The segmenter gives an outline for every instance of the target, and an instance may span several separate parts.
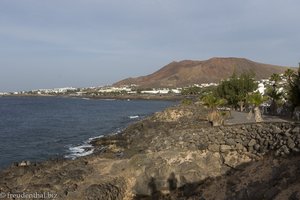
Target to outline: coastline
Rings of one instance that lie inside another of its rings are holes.
[[[160,100],[173,101],[177,101],[181,100],[185,98],[185,96],[181,95],[151,95],[147,94],[133,95],[96,95],[98,96],[92,95],[83,95],[79,96],[73,95],[44,95],[26,94],[22,94],[18,95],[5,95],[1,97],[61,97],[80,98],[100,99],[108,99],[127,100]]]
[[[0,192],[11,190],[24,190],[28,192],[48,190],[53,193],[57,193],[60,199],[71,199],[76,197],[82,199],[153,199],[186,199],[193,198],[198,199],[202,197],[206,199],[239,199],[246,198],[245,194],[252,199],[275,199],[272,197],[283,195],[295,195],[298,190],[292,189],[292,185],[300,186],[300,181],[297,172],[300,168],[300,160],[297,150],[300,146],[300,128],[299,124],[292,122],[271,122],[244,124],[216,127],[210,127],[205,118],[207,110],[198,106],[179,106],[169,108],[130,125],[120,133],[96,139],[90,143],[96,148],[93,154],[73,160],[61,160],[47,161],[36,165],[20,166],[13,166],[0,172]],[[269,170],[277,170],[277,174],[270,176]],[[276,190],[269,194],[274,185],[278,185]],[[286,187],[278,187],[284,182]],[[268,184],[256,184],[257,181]],[[25,180],[32,176],[29,182]],[[229,179],[232,183],[227,183]],[[231,190],[227,191],[228,186]],[[258,167],[260,171],[255,170]]]

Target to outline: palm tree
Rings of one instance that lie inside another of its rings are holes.
[[[297,72],[297,73],[294,74],[291,79],[289,92],[289,99],[292,104],[293,104],[294,108],[298,106],[300,106],[300,65]]]
[[[280,91],[276,88],[274,86],[272,87],[273,86],[268,86],[266,91],[266,95],[270,97],[271,99],[271,107],[270,105],[271,113],[273,114],[277,114],[277,109],[281,103],[282,101],[282,99],[284,95],[284,93]]]
[[[277,114],[278,103],[278,101],[279,103],[283,96],[283,93],[278,91],[278,82],[282,80],[279,74],[273,73],[270,78],[271,79],[269,80],[274,82],[272,86],[268,88],[266,93],[270,98],[271,96],[271,105],[270,107],[272,114]],[[291,72],[286,72],[289,73]]]
[[[268,99],[266,98],[268,97],[263,96],[258,92],[248,95],[248,100],[249,104],[250,104],[254,106],[253,111],[254,109],[255,121],[258,122],[262,122],[263,120],[261,112],[259,106]]]
[[[224,99],[218,98],[212,94],[209,94],[205,95],[202,99],[203,103],[212,110],[218,109],[217,108],[217,107],[225,104],[226,102],[226,100]]]
[[[291,69],[287,69],[284,73],[284,77],[286,78],[288,83],[291,83],[293,77],[296,75],[294,70]]]
[[[217,109],[217,107],[222,105],[226,104],[226,101],[227,100],[218,98],[212,94],[207,94],[201,99],[205,106],[206,105],[209,109],[210,107],[211,111],[208,115],[208,119],[212,124],[214,126],[219,126],[223,124],[224,120],[221,114]]]
[[[281,78],[279,74],[273,73],[270,77],[270,81],[273,81],[275,83],[272,85],[277,86],[278,82],[281,81]]]

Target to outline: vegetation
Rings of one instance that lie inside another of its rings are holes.
[[[244,73],[239,76],[234,74],[228,79],[223,81],[215,88],[210,88],[210,92],[201,90],[196,91],[196,88],[190,88],[184,91],[188,94],[200,94],[203,96],[201,100],[211,111],[207,119],[215,125],[222,125],[224,117],[222,117],[222,113],[218,111],[217,107],[225,104],[235,109],[239,108],[242,112],[245,106],[250,107],[250,113],[254,113],[255,121],[259,122],[263,121],[262,115],[260,109],[260,105],[270,99],[271,104],[270,109],[272,114],[277,114],[277,108],[282,107],[284,108],[285,112],[289,110],[286,102],[290,102],[293,108],[300,106],[300,65],[297,73],[291,69],[286,70],[283,77],[288,83],[283,85],[282,78],[279,74],[272,74],[270,78],[272,84],[266,87],[265,96],[261,95],[257,90],[258,84],[254,79],[255,75],[252,73]]]
[[[288,83],[290,83],[295,75],[295,72],[291,69],[287,69],[284,74],[284,76],[286,79]]]
[[[219,111],[217,109],[218,106],[221,106],[226,104],[226,100],[224,99],[219,98],[215,96],[211,93],[206,95],[201,99],[205,106],[206,105],[209,109],[210,107],[211,111],[208,115],[208,119],[212,124],[214,126],[218,126],[223,124],[224,122],[224,115]]]
[[[189,105],[193,104],[193,101],[190,99],[183,99],[181,102],[182,105]]]
[[[258,86],[254,79],[255,76],[254,73],[244,73],[239,76],[239,77],[235,74],[232,75],[229,79],[222,81],[215,91],[216,96],[227,100],[227,104],[232,107],[237,108],[239,107],[242,112],[243,110],[246,102],[246,98],[247,94],[256,90]]]
[[[259,106],[268,99],[266,96],[262,96],[259,92],[254,92],[256,93],[253,93],[247,96],[247,100],[249,104],[253,106],[253,109],[249,112],[253,112],[254,110],[255,120],[257,122],[261,122],[263,121],[261,113]]]
[[[279,74],[273,73],[270,77],[270,81],[273,81],[275,83],[273,85],[277,86],[278,84],[281,80],[281,78]]]
[[[271,75],[270,79],[273,83],[272,85],[267,87],[266,91],[266,95],[270,97],[271,101],[271,104],[270,109],[272,114],[277,114],[277,110],[278,106],[283,104],[283,98],[284,94],[281,90],[280,92],[279,82],[282,80],[279,74],[275,74],[275,73]]]
[[[200,89],[202,88],[195,86],[191,86],[193,87],[184,88],[181,92],[182,95],[200,95],[202,90]]]
[[[300,65],[297,73],[286,72],[290,75],[290,79],[288,79],[288,83],[289,87],[288,92],[288,99],[292,104],[294,108],[298,106],[300,106]]]
[[[215,96],[211,93],[206,95],[202,98],[202,100],[204,104],[205,105],[212,110],[216,110],[218,106],[221,106],[225,104],[226,102],[226,100],[225,99],[221,99]]]

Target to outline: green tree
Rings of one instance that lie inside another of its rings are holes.
[[[266,95],[270,97],[271,101],[271,105],[270,107],[272,115],[277,113],[277,109],[279,105],[282,101],[284,93],[280,91],[279,90],[279,82],[282,80],[279,74],[273,73],[270,77],[270,79],[268,79],[274,83],[272,85],[267,87],[266,91]]]
[[[294,74],[291,78],[291,80],[289,84],[288,97],[289,100],[292,104],[294,108],[298,106],[300,106],[300,67],[299,65],[298,72]]]
[[[244,73],[239,76],[239,77],[235,74],[234,74],[228,79],[221,82],[217,88],[215,93],[218,97],[226,99],[228,104],[229,105],[235,108],[240,107],[241,112],[242,111],[246,101],[246,98],[247,94],[256,90],[258,86],[254,79],[255,75],[254,73]]]
[[[201,92],[201,88],[196,86],[191,86],[193,87],[184,88],[181,93],[183,95],[199,95]]]
[[[255,117],[255,121],[257,122],[261,122],[263,121],[261,112],[259,106],[268,99],[267,97],[263,96],[258,92],[254,92],[256,93],[253,93],[247,96],[248,103],[252,105],[253,107],[253,109]]]
[[[276,114],[277,109],[280,104],[282,104],[284,93],[281,91],[278,90],[280,89],[274,86],[268,86],[266,89],[266,90],[265,94],[270,97],[271,101],[271,104],[270,108],[272,113],[275,114]]]
[[[295,75],[296,75],[294,70],[291,69],[287,69],[284,73],[284,77],[285,77],[288,83],[290,83]]]
[[[281,78],[279,74],[275,73],[273,73],[270,77],[270,81],[273,81],[274,82],[273,86],[274,84],[277,85],[281,80]]]

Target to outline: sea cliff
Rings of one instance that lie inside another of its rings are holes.
[[[185,106],[181,105],[167,109],[131,125],[119,134],[96,139],[91,142],[95,149],[94,154],[74,160],[51,160],[36,164],[29,164],[13,165],[0,173],[0,191],[3,195],[19,193],[45,193],[56,194],[58,199],[300,199],[300,123],[286,121],[238,124],[216,127],[212,127],[206,120],[207,110],[200,105],[193,105]]]

